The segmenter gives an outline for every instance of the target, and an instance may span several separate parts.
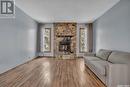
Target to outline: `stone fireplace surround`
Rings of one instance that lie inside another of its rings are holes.
[[[77,29],[76,23],[54,23],[54,54],[55,56],[59,55],[63,55],[67,54],[63,51],[60,51],[59,48],[60,42],[64,39],[66,38],[64,37],[71,37],[71,45],[70,43],[71,54],[75,54],[76,52],[76,27]]]

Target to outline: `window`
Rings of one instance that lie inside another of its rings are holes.
[[[87,52],[87,29],[83,28],[80,28],[79,33],[79,50],[82,54],[82,52]]]
[[[43,35],[43,40],[42,51],[45,52],[50,52],[51,50],[51,28],[46,28],[42,29],[42,34],[43,32],[42,37]]]

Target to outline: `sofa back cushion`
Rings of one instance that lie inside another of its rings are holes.
[[[125,52],[113,51],[110,56],[109,55],[108,61],[114,63],[124,63],[122,64],[126,63],[124,64],[128,63],[127,64],[129,63],[130,65],[130,53]]]
[[[112,51],[103,49],[100,49],[96,55],[98,57],[104,60],[107,60],[110,55]]]

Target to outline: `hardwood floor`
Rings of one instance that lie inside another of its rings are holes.
[[[0,87],[105,87],[103,83],[101,82],[100,81],[89,69],[85,67],[83,59],[79,58],[81,59],[62,60],[55,59],[51,58],[52,59],[46,58],[37,58],[39,59],[35,59],[29,62],[19,66],[7,72],[0,75]]]

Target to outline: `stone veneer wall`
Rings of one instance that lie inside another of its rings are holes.
[[[62,37],[57,37],[59,36],[63,36],[61,35],[65,36],[63,35],[68,36],[66,35],[74,36],[70,39],[72,40],[71,45],[71,50],[75,55],[76,51],[76,34],[77,24],[75,23],[54,23],[54,51],[55,53],[54,54],[55,56],[60,54],[64,54],[61,52],[59,52],[59,41],[60,41],[64,38]]]

